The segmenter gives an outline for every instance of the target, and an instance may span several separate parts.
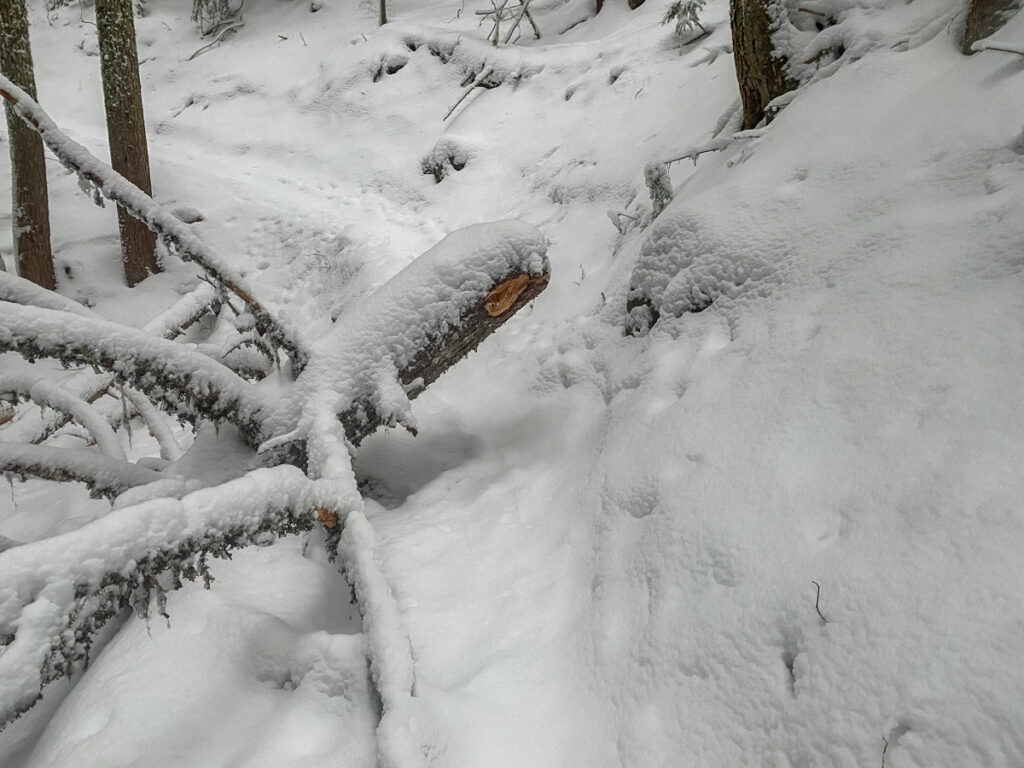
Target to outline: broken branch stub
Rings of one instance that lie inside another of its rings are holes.
[[[541,293],[546,288],[551,274],[545,271],[535,274],[517,273],[497,282],[481,303],[463,315],[458,324],[432,338],[398,374],[398,379],[405,389],[410,400],[414,399],[445,372],[477,348],[483,341]],[[371,404],[361,401],[341,414],[340,418],[351,443],[356,446],[386,422]]]
[[[505,313],[528,286],[531,277],[526,274],[520,274],[505,281],[496,286],[488,295],[484,303],[484,309],[490,317],[497,317]]]

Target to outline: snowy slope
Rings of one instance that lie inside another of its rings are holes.
[[[313,330],[454,228],[515,215],[536,224],[551,241],[552,284],[542,297],[415,402],[419,438],[395,431],[368,439],[357,456],[382,562],[412,641],[417,695],[408,725],[431,766],[869,766],[969,766],[1024,765],[1024,565],[1024,400],[1024,255],[1024,62],[994,51],[965,59],[957,52],[951,4],[864,4],[850,21],[864,57],[805,87],[761,136],[672,171],[677,198],[651,226],[620,237],[605,213],[644,202],[643,165],[705,141],[736,98],[724,1],[704,11],[713,35],[680,52],[654,0],[632,13],[618,5],[558,36],[587,13],[589,2],[535,7],[544,38],[494,51],[459,4],[396,5],[393,24],[376,31],[370,12],[330,0],[314,15],[305,2],[248,2],[240,32],[189,62],[199,45],[182,2],[151,0],[139,27],[157,195],[202,210],[201,234],[245,271],[273,302]],[[38,710],[0,735],[0,764],[14,766],[373,765],[374,714],[346,586],[315,550],[292,539],[215,566],[215,589],[188,588],[170,597],[171,624],[128,622],[71,692],[55,686]],[[112,212],[96,212],[67,176],[54,173],[54,231],[74,276],[61,287],[109,316],[141,322],[173,293],[174,279],[160,278],[137,299],[101,283],[117,266]],[[67,9],[48,27],[36,11],[34,30],[41,102],[87,146],[103,146],[92,28]],[[0,502],[0,535],[33,538],[51,492],[31,482]],[[631,277],[664,286],[662,320],[642,338],[622,335]],[[442,138],[469,159],[439,183],[419,167]],[[490,67],[507,80],[498,88],[476,92],[445,122],[466,74]],[[695,290],[712,301],[703,312],[671,316]],[[1000,40],[1024,43],[1024,18],[999,33]]]

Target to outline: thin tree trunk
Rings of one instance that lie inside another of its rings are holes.
[[[962,49],[965,54],[971,54],[974,43],[993,34],[1006,24],[1022,7],[1021,0],[972,0],[966,21]]]
[[[730,9],[735,67],[743,106],[743,129],[753,129],[765,116],[765,108],[772,100],[796,87],[796,83],[786,74],[786,62],[775,54],[772,38],[774,24],[769,12],[769,6],[778,0],[730,0]]]
[[[96,0],[96,10],[107,126],[112,168],[148,194],[152,193],[133,14],[133,0]],[[140,282],[149,274],[159,271],[155,254],[156,236],[141,222],[135,219],[119,206],[118,214],[122,259],[128,284],[132,286]]]
[[[7,106],[6,117],[10,140],[10,152],[12,171],[12,224],[17,271],[19,275],[47,289],[54,289],[56,285],[51,249],[45,160],[41,138]],[[0,71],[34,98],[36,94],[29,38],[28,22],[24,0],[0,0]]]
[[[386,4],[386,0],[379,0],[379,25],[382,26],[388,23]]]

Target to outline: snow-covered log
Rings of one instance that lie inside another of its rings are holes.
[[[152,470],[89,450],[56,448],[18,443],[0,443],[0,472],[9,472],[62,482],[75,481],[84,483],[93,494],[114,498],[131,488],[153,482],[161,478],[160,474]]]
[[[100,191],[104,197],[113,201],[161,237],[167,246],[182,258],[199,264],[216,282],[235,293],[248,304],[262,330],[290,355],[296,373],[304,367],[308,356],[302,348],[296,330],[287,327],[259,301],[240,275],[228,265],[183,222],[141,190],[93,155],[84,147],[66,136],[43,109],[23,91],[0,74],[0,95],[17,115],[40,135],[44,143],[64,166]]]
[[[316,518],[314,511],[322,502],[313,483],[296,467],[284,466],[256,471],[218,487],[196,491],[180,499],[162,499],[120,509],[70,534],[9,548],[0,557],[0,729],[36,703],[45,684],[72,674],[87,661],[92,639],[103,625],[129,607],[146,617],[154,610],[164,616],[166,592],[198,577],[211,582],[206,557],[226,557],[231,550],[311,528]]]
[[[288,393],[268,430],[278,435],[308,421],[300,413],[316,394],[333,393],[335,411],[344,424],[348,438],[355,445],[381,425],[415,428],[408,402],[540,294],[550,278],[545,239],[538,230],[523,221],[511,220],[470,226],[450,234],[362,302],[341,317],[330,331],[313,344],[311,362]]]
[[[64,312],[0,302],[0,351],[15,351],[30,360],[42,357],[56,358],[65,363],[85,363],[111,372],[118,378],[132,384],[163,404],[172,412],[190,421],[202,418],[233,423],[251,444],[258,444],[262,438],[259,416],[262,405],[251,385],[220,364],[179,344],[104,320],[79,317]]]

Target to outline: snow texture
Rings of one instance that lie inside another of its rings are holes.
[[[709,0],[701,18],[712,34],[685,48],[661,22],[665,6],[571,0],[530,6],[545,37],[493,50],[471,7],[447,0],[392,5],[394,22],[380,28],[357,4],[322,0],[319,12],[299,3],[246,3],[246,27],[193,61],[182,60],[203,43],[189,25],[187,4],[150,2],[138,25],[155,182],[163,197],[195,205],[207,218],[189,227],[247,279],[273,312],[322,342],[356,323],[362,299],[448,233],[479,221],[528,220],[545,238],[553,276],[543,295],[415,400],[418,437],[396,429],[367,437],[353,457],[366,525],[351,530],[378,628],[393,628],[371,641],[319,531],[210,563],[213,589],[190,584],[166,597],[171,621],[125,621],[72,684],[53,683],[35,709],[0,733],[3,768],[221,766],[370,768],[395,756],[439,768],[874,767],[907,768],[1024,766],[1024,507],[1024,290],[1024,165],[1022,68],[1015,53],[960,54],[961,2],[792,2],[782,34],[802,82],[766,129],[669,169],[675,197],[654,223],[612,228],[604,212],[644,207],[644,165],[728,136],[737,94],[726,0]],[[139,327],[192,276],[168,255],[168,272],[130,290],[98,284],[119,270],[114,211],[97,211],[68,175],[51,174],[51,200],[64,296],[86,298],[98,314]],[[94,147],[105,137],[90,8],[68,7],[51,25],[39,3],[31,7],[39,89],[61,122]],[[352,519],[353,488],[332,411],[340,402],[325,360],[323,403],[300,402],[285,371],[258,383],[261,398],[283,402],[277,437],[320,414],[308,501]],[[26,543],[114,516],[129,527],[139,508],[113,511],[77,489],[30,480],[0,494],[0,536]],[[204,425],[173,473],[214,484],[246,472],[254,454],[233,430]],[[475,149],[471,164],[439,185],[419,170],[423,153],[449,134]],[[628,290],[638,285],[657,295],[662,312],[646,337],[623,336]],[[474,90],[447,122],[441,118],[485,66],[529,76]],[[1024,17],[1016,16],[992,40],[1023,46]],[[406,65],[373,81],[374,70],[400,52]],[[383,719],[372,676],[394,694]],[[737,281],[739,266],[764,266],[765,279]],[[701,312],[683,311],[696,290],[713,301]],[[158,451],[142,435],[129,455]],[[164,470],[159,493],[180,493]],[[20,418],[0,428],[4,440],[22,427]],[[185,500],[143,504],[178,510]]]

